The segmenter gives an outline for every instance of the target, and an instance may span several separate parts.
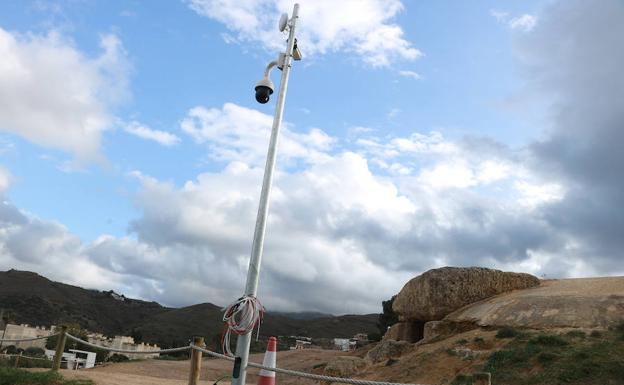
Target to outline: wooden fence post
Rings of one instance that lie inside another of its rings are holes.
[[[23,353],[24,352],[20,352],[18,356],[17,354],[15,357],[15,362],[14,367],[17,368],[19,367],[19,360]]]
[[[202,356],[203,354],[202,352],[195,349],[191,349],[191,366],[188,385],[198,385],[200,377]],[[203,337],[194,337],[193,342],[194,345],[204,348],[205,346]]]
[[[67,326],[61,326],[61,331],[57,338],[56,349],[52,368],[53,371],[58,371],[60,368],[62,357],[64,351],[66,338]]]

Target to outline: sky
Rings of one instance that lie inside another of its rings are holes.
[[[479,266],[530,273],[542,278],[624,275],[624,150],[624,3],[619,0],[436,1],[396,0],[302,0],[296,36],[304,59],[293,64],[285,107],[258,296],[269,311],[317,311],[335,314],[381,312],[381,302],[399,291],[409,279],[429,269],[444,266]],[[32,270],[51,279],[176,306],[207,302],[225,306],[243,293],[275,99],[262,106],[255,101],[253,88],[269,62],[285,49],[286,35],[276,28],[280,13],[292,11],[292,0],[34,1],[0,1],[0,269]],[[279,70],[272,71],[273,83],[279,84]]]

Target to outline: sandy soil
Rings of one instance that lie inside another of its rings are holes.
[[[170,385],[187,384],[190,366],[190,361],[145,360],[125,363],[110,364],[92,369],[76,371],[66,370],[61,371],[62,375],[69,379],[87,378],[92,380],[98,385],[145,385],[150,384],[159,385],[172,384]],[[333,357],[345,354],[338,351],[324,350],[307,350],[305,351],[296,351],[278,352],[277,360],[278,366],[286,367],[290,369],[321,373],[323,365]],[[218,378],[231,373],[232,366],[228,361],[213,359],[203,359],[200,379],[202,384],[211,384]],[[295,384],[315,384],[294,377],[282,376],[277,374],[277,382],[284,385]],[[248,371],[247,382],[251,384],[257,384],[257,370],[252,369]],[[249,358],[255,362],[262,363],[263,354],[254,354]],[[218,382],[225,385],[229,384],[229,379]]]

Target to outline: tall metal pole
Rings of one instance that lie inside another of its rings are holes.
[[[277,102],[269,145],[257,217],[245,290],[245,295],[256,297],[260,270],[269,205],[269,198],[275,165],[278,140],[283,115],[284,105],[292,59],[293,49],[295,41],[295,27],[298,16],[299,5],[295,3],[289,26],[289,35]],[[248,361],[251,338],[251,332],[237,337],[235,371],[232,381],[232,385],[245,385],[246,377],[246,368]]]

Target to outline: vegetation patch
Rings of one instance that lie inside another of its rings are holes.
[[[95,385],[91,380],[65,380],[62,376],[55,372],[29,372],[24,370],[4,367],[0,367],[0,385]]]
[[[551,335],[541,334],[531,339],[530,342],[536,344],[544,346],[562,346],[569,345],[567,341],[561,337],[556,335]]]
[[[581,339],[586,337],[586,333],[582,331],[576,330],[572,330],[574,331],[569,331],[566,335],[573,338],[581,338]]]
[[[495,337],[500,339],[509,338],[514,338],[520,335],[519,331],[513,328],[509,327],[504,327],[500,329],[499,329]]]
[[[492,373],[492,383],[499,383],[509,385],[528,385],[532,384],[547,385],[624,385],[624,340],[620,340],[620,333],[616,329],[603,333],[601,339],[595,336],[589,339],[581,337],[575,333],[562,335],[541,334],[527,338],[517,338],[512,341],[502,350],[492,353],[484,366],[484,370]]]
[[[474,380],[473,376],[469,375],[460,374],[455,377],[455,378],[451,383],[451,385],[472,385],[474,384]]]

